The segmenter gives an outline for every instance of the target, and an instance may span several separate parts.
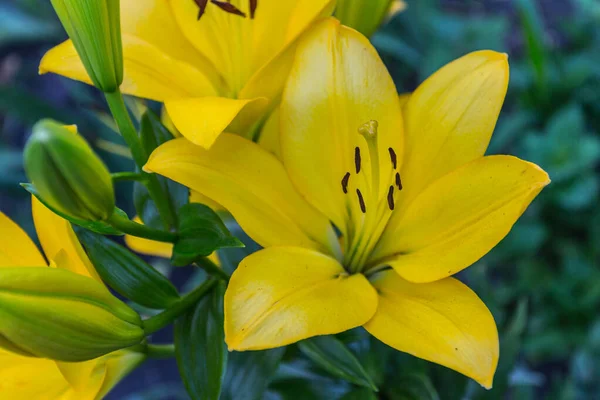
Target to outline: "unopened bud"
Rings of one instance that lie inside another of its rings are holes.
[[[75,362],[93,359],[120,349],[132,346],[141,342],[144,337],[141,319],[137,313],[110,293],[107,288],[95,280],[63,269],[49,267],[7,267],[0,270],[0,347],[28,356],[47,358],[60,361]]]
[[[26,172],[41,199],[51,207],[69,216],[86,221],[100,221],[108,219],[113,213],[115,206],[115,198],[113,184],[109,171],[82,137],[68,128],[50,120],[42,120],[34,126],[33,133],[26,146],[24,154]]]
[[[96,87],[106,93],[111,93],[117,90],[123,81],[123,62],[120,20],[120,0],[50,0],[63,26],[71,40],[90,78]]]

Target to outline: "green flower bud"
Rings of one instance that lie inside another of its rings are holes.
[[[34,126],[33,133],[26,146],[24,154],[26,172],[42,200],[58,211],[74,218],[87,221],[102,221],[108,219],[112,214],[115,208],[115,198],[112,180],[108,169],[95,154],[83,138],[68,128],[50,120],[42,120]]]
[[[388,15],[393,11],[397,12],[405,7],[404,2],[397,0],[338,0],[334,15],[345,25],[353,28],[357,30],[367,37],[372,36]]]
[[[96,280],[63,269],[47,267],[15,268],[0,268],[0,342],[0,346],[8,350],[29,356],[48,358],[60,361],[75,362],[93,359],[120,349],[139,344],[145,336],[142,326],[142,321],[137,313],[111,294],[105,286]]]
[[[120,21],[120,0],[50,0],[64,28],[71,39],[90,78],[96,87],[104,92],[109,93],[116,91],[123,81],[123,60]]]

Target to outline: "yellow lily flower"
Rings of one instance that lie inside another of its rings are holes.
[[[226,3],[245,13],[245,17],[227,11],[213,3],[189,0],[121,0],[121,17],[124,63],[124,78],[121,90],[125,93],[165,103],[169,116],[179,131],[194,144],[209,147],[225,128],[236,133],[252,135],[251,127],[265,115],[279,96],[293,60],[293,43],[320,16],[331,15],[335,0],[304,0],[296,1],[262,0],[256,2],[245,0],[233,0]],[[40,73],[52,72],[80,81],[92,83],[70,40],[51,49],[41,60]],[[253,3],[256,7],[254,13],[250,13]],[[204,12],[199,19],[199,12],[203,6]]]
[[[30,399],[69,400],[88,400],[101,399],[128,373],[144,360],[145,355],[129,350],[120,350],[90,361],[73,363],[63,362],[40,358],[26,357],[0,349],[0,398],[20,400]],[[0,229],[3,239],[0,243],[0,267],[33,267],[48,266],[47,259],[52,267],[63,268],[101,282],[98,275],[77,239],[69,223],[51,212],[37,200],[33,199],[33,213],[36,229],[46,257],[41,254],[36,246],[22,229],[6,216],[0,212]]]
[[[258,145],[238,136],[223,133],[209,151],[182,140],[173,140],[154,151],[145,169],[168,177],[205,194],[229,210],[247,233],[266,249],[248,256],[233,274],[225,296],[225,330],[228,347],[237,351],[274,348],[317,335],[334,334],[360,326],[391,347],[462,372],[487,388],[491,387],[499,352],[498,335],[493,316],[475,293],[451,276],[477,261],[503,238],[536,195],[550,182],[547,174],[537,166],[510,156],[484,156],[507,90],[509,70],[506,55],[490,51],[473,52],[441,68],[409,97],[402,113],[399,96],[387,70],[367,38],[331,19],[317,26],[302,41],[282,99],[280,114],[281,161]]]

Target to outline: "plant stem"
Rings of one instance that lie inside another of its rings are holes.
[[[133,172],[119,172],[117,173],[112,173],[111,176],[113,182],[134,181],[138,181],[144,183],[147,181],[146,175],[145,177],[144,174]]]
[[[120,132],[130,149],[134,160],[138,168],[141,170],[147,161],[148,157],[142,145],[124,102],[120,89],[112,93],[105,93],[106,100]],[[176,216],[170,205],[170,201],[162,188],[158,179],[155,175],[142,172],[141,173],[146,179],[145,185],[151,197],[155,204],[163,221],[165,228],[176,227]]]
[[[178,317],[186,312],[189,308],[193,306],[206,294],[215,286],[218,280],[210,277],[208,280],[175,303],[169,308],[162,312],[154,316],[149,318],[143,322],[145,334],[150,335],[156,332],[170,324]]]
[[[153,229],[141,224],[132,221],[114,212],[108,221],[113,227],[122,232],[134,236],[167,243],[174,243],[178,240],[178,235],[172,232]]]
[[[207,257],[203,257],[195,262],[197,266],[204,270],[204,271],[210,275],[223,280],[229,281],[230,277],[225,271]]]
[[[175,356],[175,344],[148,344],[146,347],[146,353],[149,358],[158,359],[166,359],[171,358]]]

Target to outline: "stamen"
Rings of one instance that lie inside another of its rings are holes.
[[[214,4],[220,8],[224,11],[232,14],[240,16],[245,18],[246,14],[244,13],[232,4],[229,2],[225,2],[218,0],[211,0],[211,3]]]
[[[393,165],[393,166],[394,171],[397,167],[397,157],[395,152],[391,146],[388,150],[390,155],[391,161]]]
[[[394,209],[394,187],[392,184],[389,188],[387,199],[388,203],[389,209],[393,211]]]
[[[401,180],[400,174],[397,172],[395,176],[396,185],[400,191],[404,188],[403,187]]]
[[[365,213],[366,213],[366,207],[361,191],[358,189],[356,189],[356,191],[358,198],[360,207],[362,212]]]
[[[342,187],[344,194],[347,194],[348,192],[348,184],[350,176],[351,175],[350,172],[347,172],[344,176],[341,182]]]
[[[360,172],[361,168],[361,158],[360,149],[361,148],[357,147],[355,149],[355,167],[357,175]]]
[[[258,5],[258,0],[250,0],[250,18],[253,19],[254,19],[256,10]]]
[[[201,20],[200,19],[204,14],[206,9],[207,3],[208,5],[208,0],[194,0],[195,4],[199,7],[199,12],[197,18],[197,20]]]

